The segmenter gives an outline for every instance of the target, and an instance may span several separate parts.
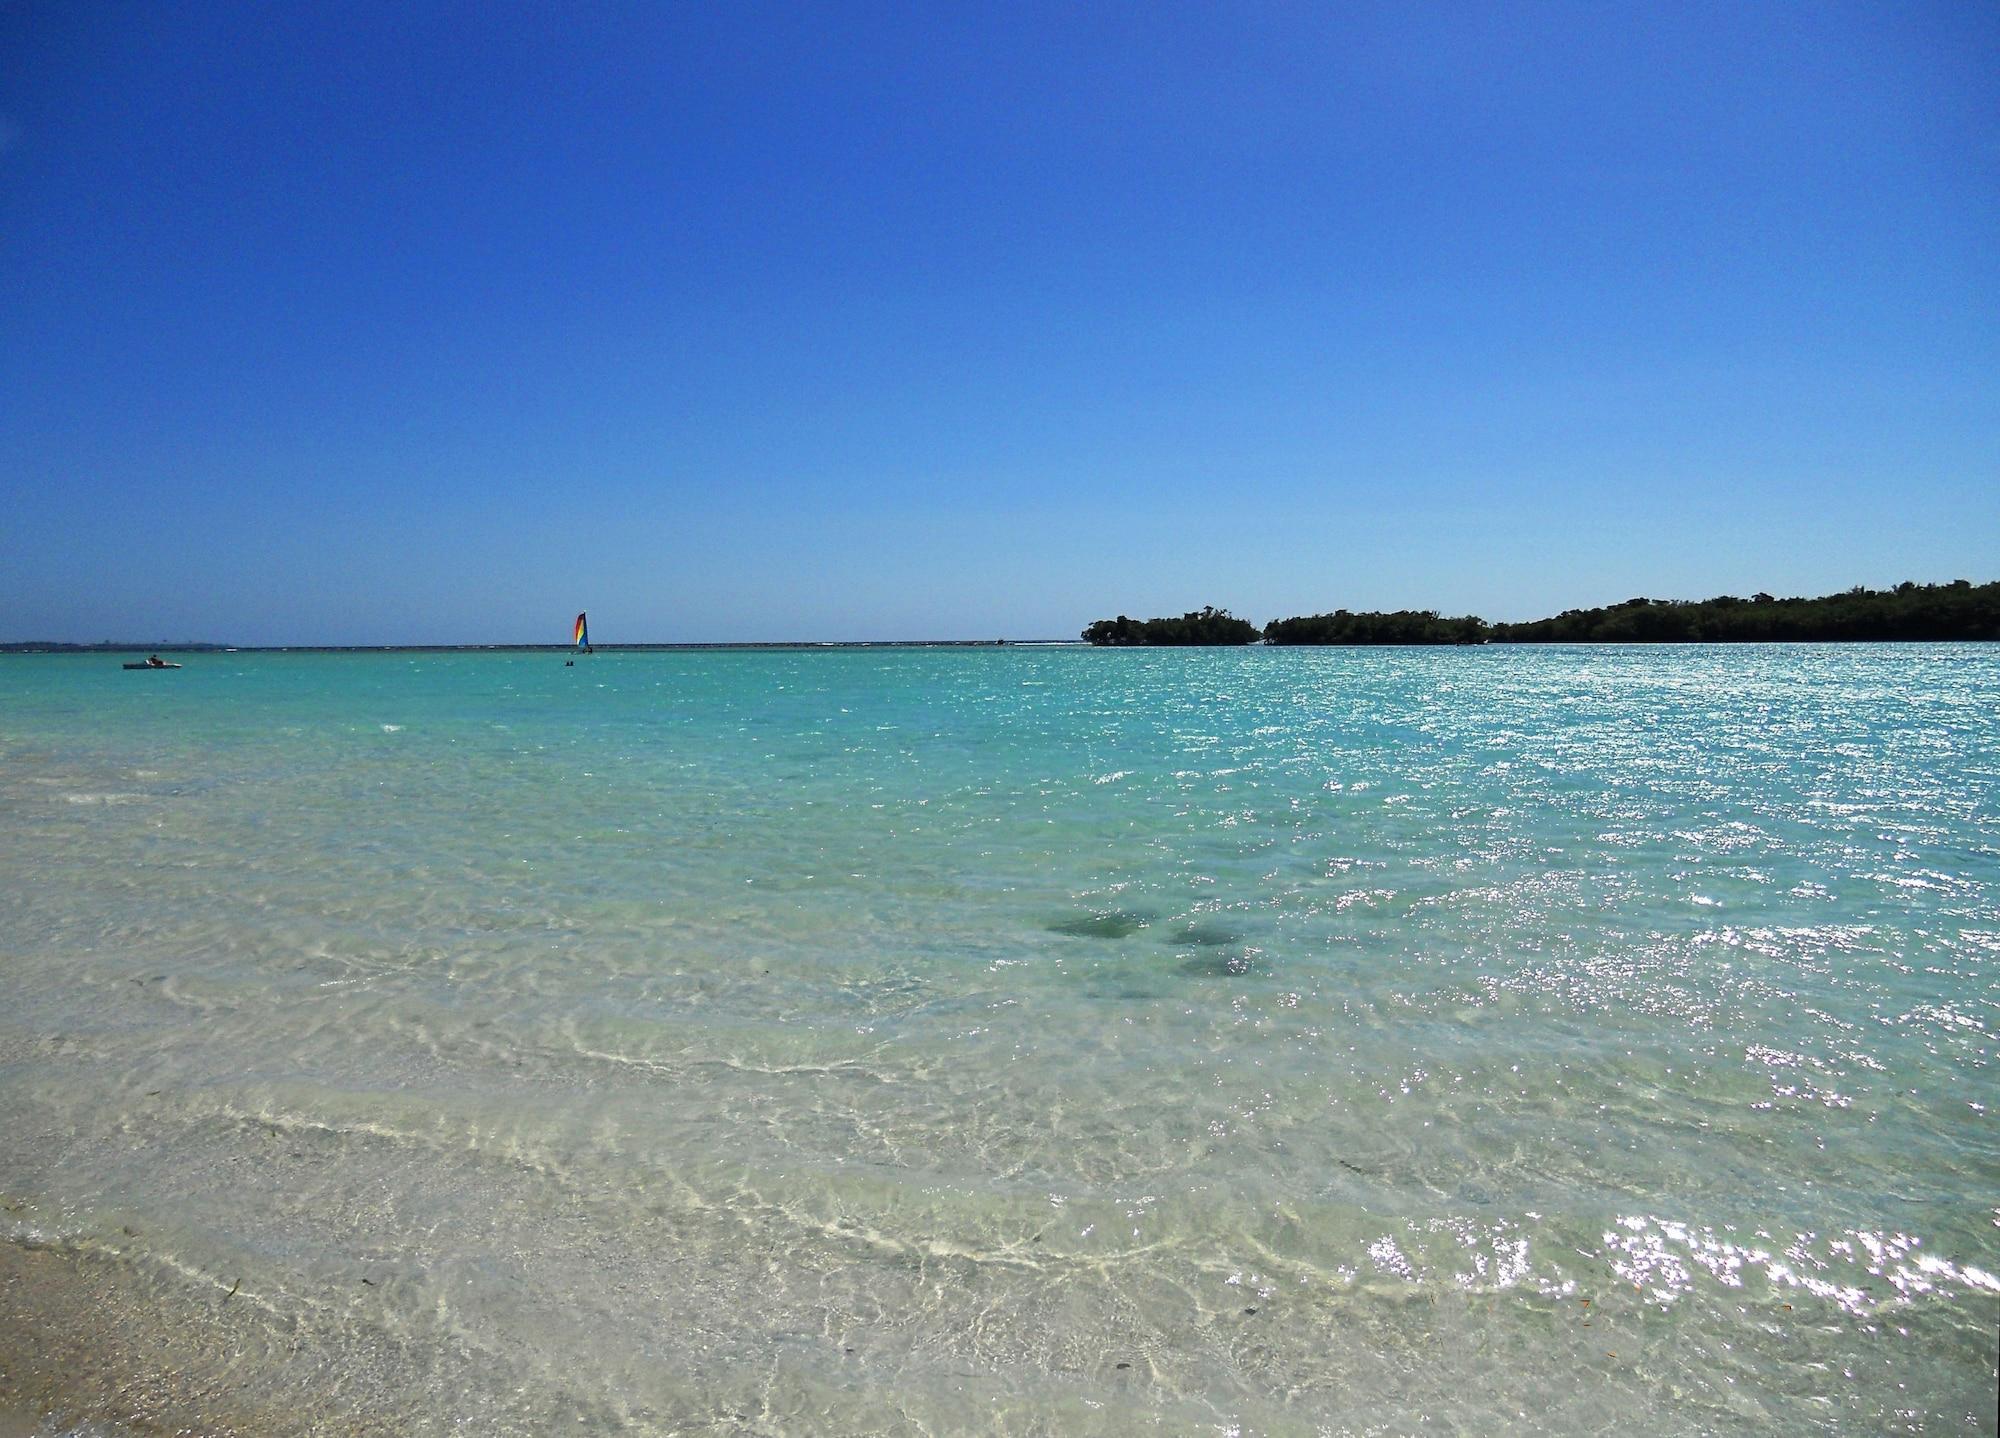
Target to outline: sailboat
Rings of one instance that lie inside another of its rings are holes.
[[[587,614],[580,612],[575,618],[573,642],[579,652],[587,654],[592,652],[588,635]],[[574,659],[566,661],[566,667],[573,667]]]

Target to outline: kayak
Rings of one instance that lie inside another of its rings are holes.
[[[143,662],[130,662],[122,664],[125,670],[178,669],[184,667],[180,664],[173,662],[165,662],[158,664]]]

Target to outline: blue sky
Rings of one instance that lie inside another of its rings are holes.
[[[199,637],[246,643],[560,641],[581,606],[601,640],[1070,636],[1090,618],[1222,604],[1250,617],[1409,605],[1511,620],[1640,594],[1683,597],[2000,575],[2000,10],[1983,4],[849,6],[393,4],[278,7],[25,4],[0,8],[0,638]]]

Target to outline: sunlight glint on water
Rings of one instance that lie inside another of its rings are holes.
[[[1972,646],[1416,651],[1086,652],[1075,650],[195,656],[174,674],[127,674],[97,657],[0,661],[0,1196],[21,1251],[57,1254],[119,1295],[96,1320],[127,1332],[190,1317],[178,1364],[226,1369],[244,1407],[310,1422],[357,1411],[410,1431],[1992,1431],[1993,1334],[2000,1317],[1993,1031],[2000,964],[2000,654]],[[301,1417],[275,1357],[305,1351],[328,1409]],[[77,1392],[112,1392],[116,1375],[81,1374]]]

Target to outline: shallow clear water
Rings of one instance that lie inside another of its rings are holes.
[[[383,1423],[398,1431],[1629,1432],[1992,1430],[2000,1248],[1994,1033],[2000,1002],[2000,651],[1968,645],[1442,651],[853,650],[553,655],[196,655],[180,673],[128,674],[100,657],[0,659],[0,1233],[98,1295],[87,1321],[15,1284],[15,1319],[72,1331],[79,1416],[227,1401],[271,1427]],[[119,1390],[150,1328],[172,1383]]]

